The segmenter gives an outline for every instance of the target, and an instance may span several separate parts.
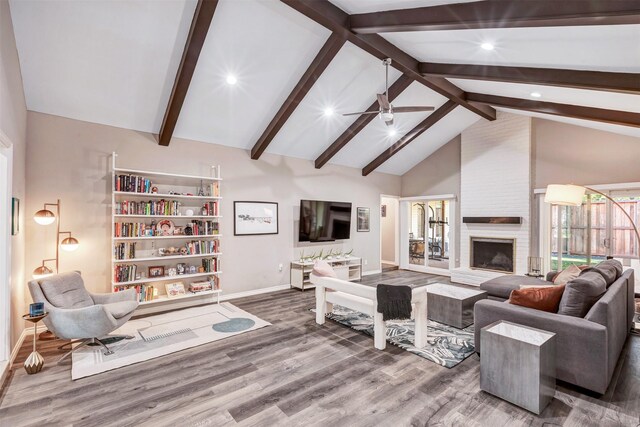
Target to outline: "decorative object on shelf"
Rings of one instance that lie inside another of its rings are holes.
[[[197,272],[197,267],[194,265],[189,265],[188,268],[188,274],[196,274]]]
[[[186,209],[185,211],[185,215],[188,216],[193,216],[194,214],[194,210],[192,209]]]
[[[171,267],[172,268],[168,268],[167,273],[168,276],[176,276],[177,274],[177,268]]]
[[[151,191],[153,194],[157,194],[158,192],[158,187],[154,186],[155,187],[152,187]]]
[[[178,263],[176,266],[176,270],[178,275],[182,275],[186,273],[186,264],[184,263]]]
[[[158,222],[156,228],[158,235],[165,236],[169,236],[174,235],[175,227],[173,221],[164,219]]]
[[[177,297],[186,295],[186,293],[184,285],[182,282],[177,282],[175,283],[169,283],[165,285],[167,296],[169,298],[175,298]]]
[[[237,201],[234,201],[234,235],[261,235],[278,234],[278,202]]]
[[[386,217],[387,215],[387,205],[381,205],[381,217]]]
[[[184,234],[189,236],[192,235],[193,235],[193,230],[191,226],[189,225],[188,225],[184,227]]]
[[[149,266],[148,271],[149,278],[150,277],[161,277],[165,275],[165,273],[164,266]]]
[[[19,232],[19,210],[20,200],[17,198],[13,197],[12,199],[11,234],[13,236],[17,235]]]
[[[370,232],[370,209],[366,207],[357,207],[357,232]]]
[[[39,315],[35,316],[28,314],[22,316],[24,320],[34,323],[33,346],[33,350],[24,363],[24,367],[25,371],[29,374],[33,374],[37,373],[41,371],[44,365],[44,359],[37,351],[36,347],[37,327],[37,323],[48,315],[48,312],[44,312]],[[45,305],[42,303],[43,307]],[[51,334],[54,338],[53,334]]]

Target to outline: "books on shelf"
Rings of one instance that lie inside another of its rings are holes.
[[[114,243],[114,259],[118,260],[135,259],[136,257],[136,242],[123,242],[119,243]]]
[[[131,192],[142,193],[152,193],[152,181],[141,176],[131,175],[115,175],[114,188],[115,191]]]
[[[123,265],[118,265],[114,267],[114,274],[113,281],[117,283],[122,282],[127,282],[131,281],[136,280],[136,276],[137,266],[134,264],[121,264]]]
[[[213,240],[205,241],[201,240],[195,241],[195,240],[185,244],[187,251],[186,255],[210,254],[219,252],[220,242],[219,240]]]
[[[154,286],[145,284],[139,285],[128,285],[118,286],[114,287],[114,292],[119,292],[124,291],[133,287],[136,291],[136,301],[141,302],[150,301],[154,299],[155,293],[154,295],[155,290]]]
[[[141,222],[114,222],[114,237],[152,237],[162,235],[162,231],[157,229],[155,223],[148,224]],[[187,224],[191,229],[191,234],[184,234],[184,228],[180,227],[181,231],[180,234],[173,233],[176,235],[210,236],[219,234],[219,224],[217,221],[209,220],[202,220],[198,221],[194,221]]]
[[[219,214],[219,202],[217,201],[211,201],[213,202],[208,202],[203,205],[202,210],[202,215],[205,216],[218,216]]]
[[[179,201],[160,199],[161,200],[139,201],[120,201],[115,203],[114,212],[117,215],[159,215],[176,216],[180,215],[180,209],[182,205]]]
[[[219,271],[219,259],[217,258],[205,258],[207,259],[202,259],[202,267],[204,268],[205,272],[207,272],[211,273]]]

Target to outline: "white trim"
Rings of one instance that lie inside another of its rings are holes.
[[[5,148],[9,148],[13,146],[12,142],[8,136],[0,129],[0,145],[3,145]]]
[[[380,269],[376,270],[373,270],[365,272],[362,272],[361,276],[367,276],[371,275],[380,274],[382,273],[382,270]]]
[[[457,200],[457,198],[455,194],[443,194],[445,195],[422,196],[402,197],[401,196],[400,201],[408,201],[425,200],[429,201],[434,200]]]
[[[600,191],[615,190],[631,190],[640,188],[640,182],[630,182],[626,183],[602,184],[593,184],[595,185],[590,184],[584,185]],[[546,187],[544,188],[537,188],[533,190],[534,194],[546,194]],[[580,183],[576,185],[581,185]]]
[[[396,262],[384,260],[381,260],[381,263],[388,264],[396,266],[398,266],[398,263]]]
[[[16,285],[12,280],[12,249],[13,237],[11,234],[11,219],[13,183],[12,181],[13,173],[13,147],[7,136],[0,131],[0,154],[6,161],[6,194],[4,194],[4,189],[0,189],[0,197],[4,198],[5,206],[4,211],[0,215],[0,227],[2,227],[2,231],[0,231],[0,240],[6,240],[0,249],[0,272],[3,276],[0,280],[0,320],[0,362],[10,360],[12,326],[13,324],[11,316],[12,287]]]
[[[6,380],[8,374],[10,370],[10,365],[9,361],[1,361],[0,364],[0,391],[1,391]]]

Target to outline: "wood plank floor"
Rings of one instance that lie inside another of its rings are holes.
[[[547,425],[586,426],[638,426],[640,418],[640,336],[630,336],[609,389],[604,396],[589,395],[569,385],[559,383],[553,403],[538,417],[479,390],[479,359],[475,354],[451,370],[444,368],[390,345],[383,351],[373,350],[373,339],[329,320],[324,326],[317,326],[309,309],[314,305],[314,291],[289,290],[232,301],[235,305],[270,322],[272,326],[77,381],[70,381],[70,364],[56,366],[54,362],[62,353],[56,349],[60,341],[38,343],[46,362],[44,370],[36,375],[28,375],[17,363],[0,396],[0,426],[5,427],[38,425],[117,426],[334,426],[394,426],[417,425],[450,426],[539,426]],[[407,283],[447,281],[440,277],[397,271],[364,278],[368,284],[393,281]],[[30,342],[25,342],[16,360],[23,361],[30,352]]]

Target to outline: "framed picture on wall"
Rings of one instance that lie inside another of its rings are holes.
[[[239,201],[234,201],[234,235],[238,236],[245,235],[261,235],[278,234],[278,202]]]
[[[381,205],[381,217],[386,217],[387,211],[387,205]]]
[[[357,232],[370,232],[370,209],[365,207],[357,207]]]
[[[20,200],[17,198],[13,197],[12,200],[12,205],[11,228],[11,234],[14,236],[18,234],[19,232],[19,214],[20,216],[19,210]]]

